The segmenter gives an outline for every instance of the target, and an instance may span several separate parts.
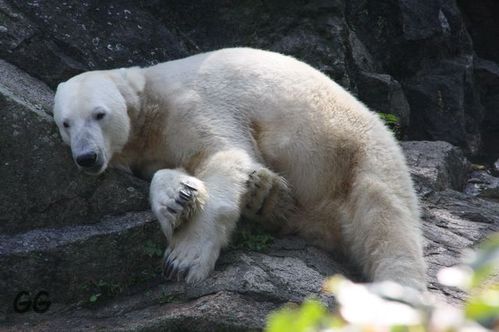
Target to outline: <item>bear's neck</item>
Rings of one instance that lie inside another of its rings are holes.
[[[112,166],[132,172],[144,178],[149,178],[150,174],[161,168],[167,168],[171,167],[166,159],[167,151],[165,131],[166,123],[166,112],[162,110],[159,103],[152,100],[143,100],[140,109],[133,109],[129,110],[129,114],[131,126],[129,140],[121,152],[114,155],[111,162]]]

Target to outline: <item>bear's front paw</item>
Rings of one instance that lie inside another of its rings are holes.
[[[201,210],[207,197],[207,193],[202,181],[198,179],[184,174],[175,170],[163,170],[156,173],[151,183],[151,190],[150,197],[152,209],[159,221],[163,231],[168,241],[170,241],[174,230],[184,223],[192,219],[196,213]]]
[[[191,234],[183,229],[179,232],[175,233],[171,242],[164,254],[163,261],[163,275],[167,280],[178,281],[184,280],[189,283],[194,283],[206,279],[212,270],[214,269],[215,263],[219,255],[221,246],[211,239],[204,239],[198,238],[200,234]]]

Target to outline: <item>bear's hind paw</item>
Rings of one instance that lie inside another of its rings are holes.
[[[276,230],[281,228],[293,211],[295,204],[291,191],[285,179],[267,168],[263,167],[254,171],[248,175],[248,179],[246,183],[247,190],[242,200],[242,215],[246,218],[260,222],[269,230]]]

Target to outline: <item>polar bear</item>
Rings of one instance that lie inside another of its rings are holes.
[[[426,288],[418,203],[402,151],[391,133],[377,116],[331,79],[308,65],[291,57],[271,52],[246,48],[232,48],[205,53],[144,68],[131,68],[88,72],[78,75],[59,85],[55,96],[54,117],[64,142],[70,146],[76,165],[88,173],[99,174],[110,165],[151,179],[150,194],[151,206],[169,243],[164,256],[165,275],[170,279],[184,279],[195,282],[205,279],[213,269],[221,249],[227,244],[241,214],[257,219],[267,226],[297,233],[317,245],[330,250],[342,250],[360,266],[371,281],[391,280],[421,290]]]

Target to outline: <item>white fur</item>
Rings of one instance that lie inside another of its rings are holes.
[[[425,289],[425,268],[423,260],[418,205],[404,157],[397,143],[378,117],[337,84],[313,68],[290,57],[258,50],[240,48],[219,50],[145,68],[134,68],[84,73],[73,78],[59,87],[56,95],[55,118],[64,140],[75,150],[79,148],[78,137],[85,136],[103,155],[107,165],[129,169],[150,177],[159,169],[175,169],[156,173],[152,180],[151,195],[153,209],[169,237],[177,222],[161,213],[157,205],[173,199],[183,178],[194,178],[206,192],[202,195],[205,201],[185,224],[173,233],[164,257],[176,270],[187,271],[187,281],[196,281],[205,278],[213,268],[221,248],[226,245],[241,213],[249,174],[265,167],[283,176],[287,181],[296,204],[286,226],[287,230],[296,232],[324,248],[344,249],[372,280],[391,279],[419,289]],[[104,122],[97,122],[90,116],[97,107],[109,113]],[[69,129],[63,128],[62,121],[72,122]]]

